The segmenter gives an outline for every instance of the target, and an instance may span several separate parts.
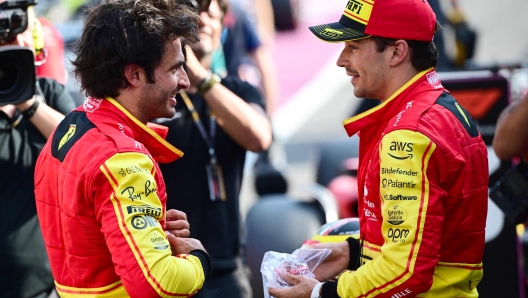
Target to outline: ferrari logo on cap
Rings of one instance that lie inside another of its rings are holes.
[[[372,10],[373,9],[374,1],[370,0],[349,0],[345,8],[344,15],[346,17],[360,23],[361,24],[366,25],[369,21]]]
[[[348,4],[347,5],[347,9],[351,11],[352,12],[354,12],[359,15],[361,12],[362,6],[363,8],[363,3],[360,2],[356,0],[349,0]]]
[[[333,29],[329,28],[325,28],[322,32],[320,32],[321,35],[330,38],[337,38],[343,34],[343,32]]]

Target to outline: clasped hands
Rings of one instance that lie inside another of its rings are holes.
[[[171,246],[172,255],[187,254],[194,250],[199,249],[205,251],[204,247],[199,240],[192,238],[188,238],[190,235],[190,226],[187,220],[187,217],[185,213],[181,211],[172,209],[166,211],[166,221],[165,232],[167,236],[169,242]]]

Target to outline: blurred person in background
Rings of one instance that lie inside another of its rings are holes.
[[[319,39],[330,42],[344,42],[344,47],[337,61],[337,65],[344,68],[351,79],[356,97],[379,99],[382,103],[376,107],[343,122],[349,136],[359,133],[358,193],[360,226],[360,241],[349,237],[347,241],[314,245],[309,248],[328,248],[332,253],[314,269],[315,279],[304,276],[297,276],[284,272],[279,273],[292,287],[268,289],[271,296],[282,298],[305,297],[333,298],[338,297],[478,297],[477,287],[483,276],[483,259],[488,196],[488,168],[487,149],[473,120],[442,85],[435,70],[438,60],[438,53],[432,38],[438,26],[434,12],[426,0],[378,0],[374,2],[359,0],[349,0],[339,22],[309,27]]]
[[[274,61],[272,55],[270,45],[262,42],[261,38],[253,23],[249,18],[248,14],[237,1],[231,3],[224,19],[224,23],[225,27],[222,33],[222,43],[227,72],[230,75],[238,76],[243,80],[248,82],[255,86],[260,87],[265,99],[266,112],[271,116],[278,105],[278,80]]]
[[[37,158],[48,137],[65,115],[75,108],[74,102],[63,85],[52,79],[38,77],[35,95],[29,99],[16,104],[0,105],[0,198],[3,203],[0,213],[0,266],[3,270],[0,274],[0,297],[48,297],[55,287],[40,228],[35,204],[34,185],[34,171]],[[9,38],[1,37],[0,50],[10,46],[18,46],[30,49],[37,57],[42,51],[43,32],[35,15],[33,6],[36,2],[28,1],[27,6],[27,27],[23,32]],[[5,85],[13,77],[21,76],[21,73],[4,73],[0,80],[3,92],[10,87]],[[0,13],[10,13],[4,0],[0,0]],[[51,66],[60,68],[60,66],[48,61]],[[33,68],[33,73],[28,75],[36,76]],[[0,61],[4,66],[6,61]]]
[[[498,119],[495,133],[493,141],[493,148],[497,156],[502,160],[506,160],[519,157],[528,163],[528,92],[525,92],[521,99],[514,102],[502,111]]]
[[[210,70],[213,52],[221,47],[222,21],[229,5],[226,0],[194,1],[195,9],[199,12],[202,23],[200,30],[200,42],[186,46],[186,68],[190,83],[189,89],[177,95],[176,114],[168,119],[159,119],[155,122],[169,127],[168,141],[185,152],[185,156],[177,162],[161,165],[161,169],[167,186],[167,207],[184,211],[191,226],[191,234],[202,242],[212,258],[213,274],[196,297],[205,298],[251,298],[251,290],[246,268],[241,259],[242,226],[239,205],[239,197],[247,150],[257,152],[266,149],[271,141],[271,127],[265,111],[263,98],[255,87],[237,77],[229,75],[222,79]]]
[[[90,8],[86,16],[81,36],[75,46],[74,71],[83,91],[90,97],[84,104],[68,114],[49,138],[38,159],[35,169],[35,194],[38,214],[57,290],[61,296],[77,295],[95,297],[161,297],[192,296],[198,292],[211,272],[211,261],[199,240],[189,238],[189,225],[183,212],[166,209],[166,190],[158,162],[170,162],[182,156],[182,152],[165,141],[166,128],[148,122],[158,117],[172,117],[175,113],[176,93],[189,87],[189,81],[183,66],[185,60],[182,50],[183,40],[197,41],[199,17],[187,7],[170,0],[147,0],[137,1],[117,0],[104,3]]]
[[[64,61],[64,42],[60,34],[60,33],[50,20],[44,17],[39,17],[38,20],[42,26],[42,30],[44,37],[44,47],[40,54],[37,58],[39,61],[37,69],[37,76],[50,78],[54,79],[62,85],[66,84],[68,76]]]
[[[230,0],[230,3],[242,9],[246,13],[248,17],[256,28],[258,34],[262,40],[263,43],[273,48],[274,42],[275,30],[274,15],[274,11],[273,7],[272,0]]]

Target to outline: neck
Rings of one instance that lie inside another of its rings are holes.
[[[136,98],[140,98],[140,95],[134,95],[132,91],[128,89],[129,90],[121,90],[120,95],[114,98],[112,98],[116,101],[121,105],[130,113],[136,118],[144,124],[145,124],[149,121],[142,112],[137,102],[130,100],[131,99]]]
[[[386,92],[381,96],[380,100],[383,102],[390,98],[393,94],[410,80],[418,73],[411,65],[399,69],[395,68],[396,69],[389,69],[390,73],[386,74],[388,78],[392,78],[392,80],[388,81],[385,88]]]

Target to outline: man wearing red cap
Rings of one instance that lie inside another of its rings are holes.
[[[311,31],[320,39],[330,42],[344,42],[345,46],[337,62],[351,78],[355,96],[382,100],[382,104],[343,122],[349,136],[358,133],[360,138],[358,178],[360,225],[360,241],[350,238],[340,243],[315,244],[310,248],[327,248],[332,250],[331,255],[313,271],[317,279],[281,273],[292,286],[280,289],[270,288],[268,293],[277,298],[302,297],[443,297],[478,297],[476,287],[483,277],[482,263],[488,195],[487,149],[471,117],[443,87],[435,71],[438,59],[438,53],[432,40],[437,26],[435,15],[426,0],[349,0],[340,22],[310,27]],[[339,275],[337,281],[331,279]]]

